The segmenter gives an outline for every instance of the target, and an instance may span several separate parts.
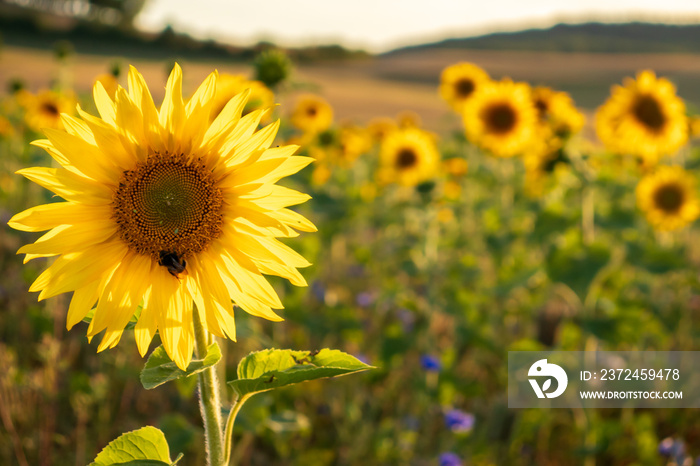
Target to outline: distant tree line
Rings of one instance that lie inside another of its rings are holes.
[[[278,48],[275,44],[263,42],[251,47],[240,47],[211,40],[200,40],[175,30],[170,26],[155,34],[138,31],[133,26],[133,19],[148,0],[22,0],[21,6],[17,0],[0,0],[0,31],[4,44],[40,48],[53,48],[56,42],[70,42],[75,52],[108,55],[127,55],[148,58],[178,58],[250,61],[261,52],[270,48]],[[284,49],[292,60],[301,63],[323,60],[340,60],[368,57],[367,52],[348,50],[339,45],[325,45],[304,48]]]
[[[700,25],[679,25],[634,22],[617,24],[594,23],[574,24],[560,24],[547,29],[532,29],[516,32],[496,33],[475,37],[449,39],[438,42],[413,46],[395,50],[387,53],[393,54],[408,50],[425,49],[461,49],[529,51],[576,52],[603,53],[700,53]]]

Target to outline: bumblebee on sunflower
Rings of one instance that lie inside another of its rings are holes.
[[[60,114],[65,130],[46,129],[47,140],[34,141],[55,159],[60,168],[34,167],[17,172],[66,200],[32,208],[14,216],[8,224],[22,231],[49,231],[33,243],[19,248],[28,261],[38,257],[57,257],[30,287],[42,299],[73,291],[67,317],[68,329],[82,320],[94,306],[95,311],[87,332],[90,339],[104,332],[98,351],[116,346],[138,306],[142,308],[133,333],[140,353],[144,356],[157,331],[169,357],[184,371],[191,360],[194,342],[193,320],[199,315],[204,328],[214,335],[236,339],[232,301],[248,313],[274,321],[282,320],[274,310],[284,307],[263,274],[280,276],[301,287],[307,284],[297,269],[310,264],[277,238],[298,236],[297,231],[316,231],[312,223],[287,207],[305,202],[310,196],[276,184],[280,179],[304,168],[313,159],[293,155],[298,146],[272,147],[280,122],[257,129],[266,110],[256,110],[242,117],[250,91],[232,97],[212,122],[218,73],[210,74],[190,99],[183,99],[181,68],[176,64],[167,83],[163,104],[157,109],[141,74],[132,67],[128,76],[128,90],[119,87],[113,100],[98,81],[93,92],[100,118],[78,109],[81,119]]]

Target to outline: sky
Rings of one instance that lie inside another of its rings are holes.
[[[271,40],[281,45],[290,46],[337,43],[353,48],[361,48],[373,52],[383,52],[397,47],[454,37],[463,37],[499,31],[516,30],[528,27],[547,27],[560,22],[583,22],[588,20],[617,21],[642,20],[652,22],[700,22],[700,0],[421,0],[356,0],[352,1],[316,0],[270,0],[248,1],[222,0],[149,0],[137,19],[137,26],[144,30],[157,31],[170,24],[177,30],[199,37],[246,45],[262,40]]]

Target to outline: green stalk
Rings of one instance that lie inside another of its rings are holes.
[[[207,458],[209,466],[224,466],[224,448],[222,432],[222,422],[219,389],[215,366],[211,366],[198,374],[198,383],[200,398],[200,409],[204,424]],[[193,315],[196,353],[198,358],[203,359],[207,351],[209,337],[202,325],[198,309],[194,306]]]
[[[225,464],[228,465],[231,459],[232,452],[232,448],[233,426],[238,413],[245,402],[252,395],[247,395],[236,399],[233,403],[227,420],[224,437],[225,459]]]

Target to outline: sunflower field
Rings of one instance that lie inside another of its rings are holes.
[[[490,75],[476,63],[457,63],[444,69],[436,92],[444,101],[444,112],[459,126],[435,132],[423,128],[420,114],[409,112],[362,121],[338,121],[321,88],[299,92],[289,85],[292,64],[280,51],[259,55],[247,76],[213,72],[197,87],[182,86],[188,64],[169,66],[167,79],[149,83],[133,66],[96,76],[92,94],[69,88],[58,76],[52,89],[27,89],[17,82],[0,100],[0,196],[3,220],[0,286],[0,465],[208,464],[263,465],[687,465],[700,461],[700,426],[694,409],[509,409],[506,388],[508,351],[694,351],[700,332],[700,233],[694,223],[700,214],[700,154],[694,144],[700,125],[670,80],[644,69],[616,84],[597,109],[580,109],[566,92]],[[279,374],[257,373],[259,388],[246,386],[244,361],[271,348],[290,349],[296,368],[321,360],[325,347],[343,352],[348,367],[284,387]],[[157,427],[167,441],[164,459],[107,460],[110,441],[146,426]],[[201,392],[217,388],[227,433],[226,462],[211,459],[207,405]],[[154,101],[149,90],[166,86],[164,102]],[[294,106],[277,106],[280,97],[292,94]],[[169,364],[169,374],[146,377]]]

